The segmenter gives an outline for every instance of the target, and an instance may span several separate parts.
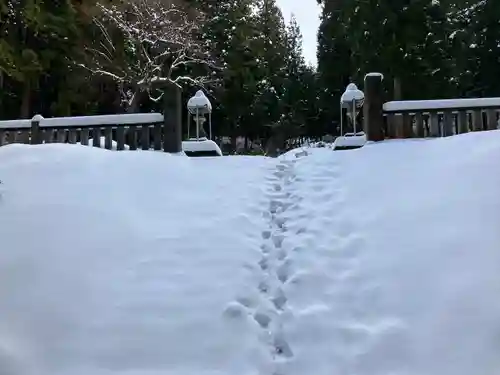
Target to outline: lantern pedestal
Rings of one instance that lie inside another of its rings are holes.
[[[182,147],[185,154],[192,157],[213,156],[222,156],[222,153],[218,145],[212,140],[212,130],[211,117],[212,107],[209,100],[200,89],[187,103],[188,115],[188,126],[187,130],[188,140],[182,142]],[[194,137],[191,137],[191,116],[193,116],[195,127]],[[208,139],[204,127],[204,125],[207,120],[204,116],[208,116],[208,124],[209,130]]]
[[[364,93],[356,87],[355,83],[351,83],[347,87],[341,98],[340,104],[341,116],[341,130],[340,128],[341,135],[335,139],[333,149],[336,150],[347,150],[361,148],[366,144],[367,140],[366,134],[362,131],[357,131],[357,117],[364,102]],[[347,132],[343,134],[343,119],[344,111],[346,111],[346,116],[352,126],[352,132]]]

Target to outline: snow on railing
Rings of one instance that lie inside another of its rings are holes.
[[[0,121],[0,130],[3,129],[26,129],[31,128],[31,120],[2,120],[4,121]]]
[[[413,111],[446,110],[454,109],[456,110],[473,109],[500,108],[500,97],[492,97],[490,98],[478,98],[456,99],[423,100],[403,101],[391,101],[383,104],[383,108],[384,112],[396,112]]]
[[[133,125],[150,123],[163,122],[163,115],[159,113],[136,113],[134,114],[124,114],[102,115],[86,116],[45,118],[36,116],[30,120],[12,120],[0,121],[0,129],[25,129],[31,128],[33,120],[39,120],[39,127],[42,128],[79,127],[107,126],[112,125]]]
[[[451,99],[433,100],[395,101],[385,102],[382,107],[386,123],[386,135],[390,138],[436,137],[447,136],[475,131],[491,130],[498,129],[499,125],[498,113],[500,109],[500,98],[495,96],[490,98]]]
[[[365,76],[365,85],[364,89],[365,95],[363,126],[369,141],[380,141],[387,138],[419,138],[448,136],[467,132],[499,129],[500,97],[456,99],[396,101],[383,102],[384,94],[383,75],[379,73],[370,73]]]
[[[0,121],[0,146],[13,143],[29,143],[33,144],[46,143],[65,143],[89,145],[111,149],[123,150],[128,149],[134,150],[140,148],[144,150],[154,149],[161,150],[164,146],[164,116],[159,113],[139,113],[134,114],[122,114],[87,116],[44,118],[38,114],[31,119]]]

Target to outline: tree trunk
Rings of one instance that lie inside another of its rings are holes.
[[[31,106],[31,81],[28,79],[24,82],[22,96],[22,101],[20,111],[20,118],[23,119],[28,119],[32,116],[30,116]]]
[[[395,132],[396,138],[403,138],[402,130],[404,125],[403,122],[403,116],[400,114],[395,114],[397,115],[393,116],[392,121],[394,121]],[[394,100],[402,100],[402,92],[401,81],[400,77],[396,76],[393,80]]]
[[[126,110],[127,113],[137,113],[139,112],[141,100],[143,95],[143,91],[139,88],[137,88],[134,93],[130,101],[130,103]]]
[[[236,125],[234,123],[231,130],[231,141],[230,145],[231,149],[231,153],[235,153],[237,150],[237,142],[239,127],[236,127]],[[235,121],[239,122],[239,119]]]
[[[285,137],[284,132],[280,129],[274,129],[273,133],[266,143],[265,151],[267,156],[276,157],[280,155],[281,153],[285,151]]]
[[[175,153],[182,152],[182,90],[180,86],[172,83],[163,86],[163,100],[164,130],[163,128],[164,143],[163,148],[165,152]]]
[[[142,94],[141,96],[142,91],[138,88],[137,88],[134,93],[126,109],[126,113],[131,113],[129,114],[138,113],[139,109],[140,101]],[[125,142],[126,144],[130,144],[131,138],[133,134],[131,134],[131,131],[129,127],[125,127]]]
[[[394,95],[393,101],[394,100],[402,100],[402,88],[401,81],[400,77],[396,76],[393,81]]]

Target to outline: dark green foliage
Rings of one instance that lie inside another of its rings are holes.
[[[77,26],[77,11],[70,0],[49,1],[33,0],[22,1],[18,0],[4,0],[0,9],[0,70],[6,81],[1,83],[8,85],[9,90],[19,91],[18,95],[2,94],[2,109],[6,111],[12,108],[20,108],[17,117],[25,118],[30,116],[33,108],[42,111],[50,112],[54,106],[58,106],[67,112],[67,103],[63,103],[57,92],[59,88],[65,86],[65,77],[69,75],[72,63],[68,57],[78,55],[79,28]],[[50,99],[52,103],[48,106],[39,99],[41,95]]]
[[[497,80],[492,78],[500,65],[500,1],[490,0],[318,0],[323,6],[321,24],[318,37],[318,68],[322,89],[322,118],[324,122],[335,121],[338,117],[338,109],[332,107],[331,103],[338,103],[342,92],[348,82],[353,80],[361,87],[365,73],[376,71],[384,74],[388,100],[395,98],[408,99],[428,99],[461,97],[500,96],[500,85]]]
[[[318,68],[309,66],[304,62],[300,30],[294,18],[287,26],[275,0],[158,0],[166,10],[174,5],[185,11],[189,22],[193,22],[192,38],[185,37],[169,42],[128,36],[118,23],[104,18],[96,0],[0,0],[0,119],[25,118],[40,113],[46,116],[55,116],[115,113],[127,110],[140,111],[160,110],[160,104],[152,100],[157,93],[151,80],[158,77],[182,81],[185,101],[202,85],[213,104],[214,132],[216,136],[242,136],[265,144],[268,139],[281,148],[286,138],[337,134],[340,96],[350,81],[361,87],[365,73],[378,71],[384,74],[388,101],[398,95],[404,99],[424,99],[458,97],[500,96],[500,82],[496,77],[500,62],[500,0],[318,0],[322,5],[321,23],[318,32]],[[144,32],[152,36],[175,35],[158,29],[182,24],[182,19],[168,18],[169,25],[148,21],[156,18],[150,14],[142,17]],[[131,7],[131,0],[101,2],[104,7],[116,6],[116,12]],[[172,62],[185,51],[189,52],[186,62],[171,70]],[[142,18],[128,14],[127,23]],[[103,53],[102,45],[109,59],[95,59]],[[158,64],[149,64],[148,56],[159,60]],[[179,48],[190,41],[194,43],[188,48]],[[154,0],[146,0],[152,9]],[[192,59],[204,60],[202,65]]]

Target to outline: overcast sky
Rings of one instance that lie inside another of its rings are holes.
[[[316,0],[276,0],[281,9],[286,22],[289,21],[291,13],[293,12],[300,26],[303,36],[303,42],[304,56],[307,61],[316,65],[316,53],[317,31],[319,24],[319,20],[320,8]]]

